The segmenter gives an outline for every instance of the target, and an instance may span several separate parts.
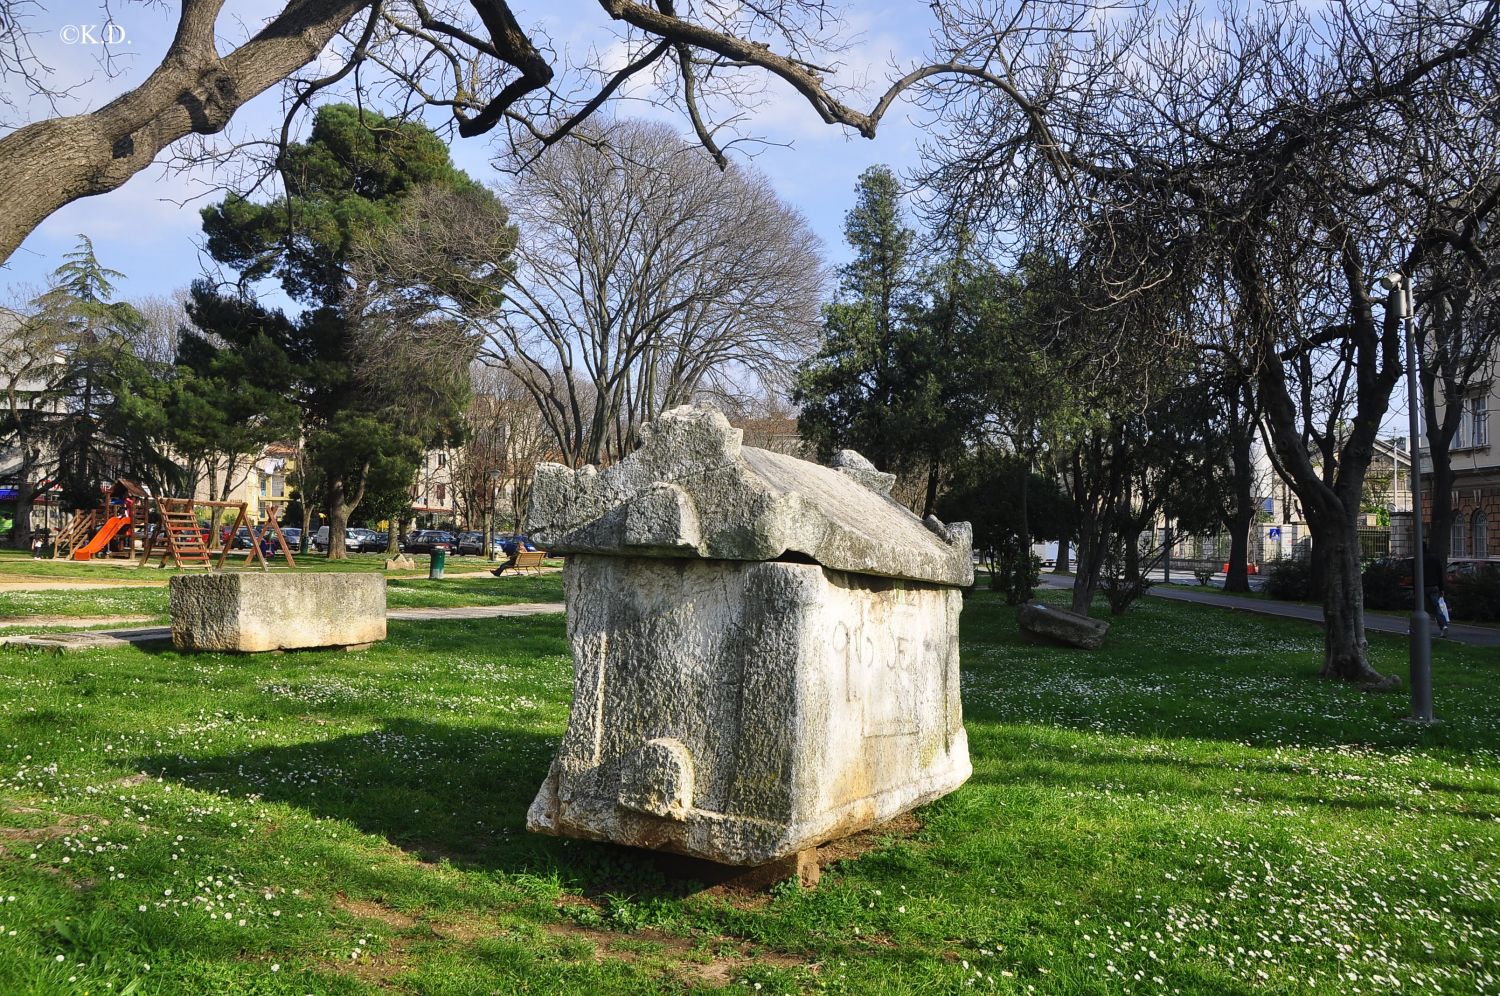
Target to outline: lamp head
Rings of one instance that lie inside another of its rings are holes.
[[[1404,275],[1398,272],[1384,274],[1379,280],[1380,285],[1387,290],[1394,290],[1401,286],[1405,279]]]

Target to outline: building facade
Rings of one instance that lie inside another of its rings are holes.
[[[1451,559],[1500,559],[1500,480],[1500,448],[1496,447],[1489,414],[1500,407],[1500,383],[1492,379],[1454,402],[1463,407],[1459,427],[1449,448],[1451,465],[1454,475],[1452,494],[1453,519],[1449,538]],[[1438,397],[1439,418],[1445,417],[1449,399]],[[1423,493],[1430,496],[1430,472],[1424,476],[1428,483]],[[1430,509],[1424,509],[1424,519],[1430,527]]]

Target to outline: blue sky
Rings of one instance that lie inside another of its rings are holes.
[[[188,284],[200,271],[198,208],[223,196],[212,189],[217,176],[202,168],[190,176],[168,175],[160,162],[111,193],[78,201],[52,215],[25,241],[0,273],[0,303],[11,303],[38,287],[83,232],[93,238],[101,260],[126,274],[119,288],[122,297],[164,294]],[[753,165],[767,174],[782,197],[800,210],[823,241],[831,262],[845,258],[840,227],[858,174],[869,165],[882,162],[899,169],[915,164],[921,135],[900,105],[887,116],[875,141],[866,140],[822,123],[807,104],[787,87],[775,80],[769,83],[750,130],[760,136],[790,147],[764,146]],[[93,46],[66,43],[83,26],[104,20],[96,4],[81,2],[50,5],[57,13],[39,12],[30,18],[39,55],[56,70],[55,83],[78,86],[78,100],[63,107],[69,114],[97,107],[139,83],[157,65],[175,26],[176,4],[115,6],[116,22],[126,41],[111,48],[120,55],[114,77],[102,72]],[[850,5],[842,24],[854,45],[841,56],[851,78],[868,77],[870,95],[879,91],[888,61],[915,58],[926,41],[931,14],[919,0],[877,0]],[[521,0],[516,6],[524,23],[541,29],[559,50],[578,58],[594,47],[608,55],[613,38],[608,20],[595,0]],[[271,136],[279,126],[281,93],[274,89],[242,108],[230,127],[235,139]],[[230,0],[220,21],[224,52],[281,5],[271,0]],[[454,139],[453,158],[470,174],[488,181],[500,178],[490,164],[494,151],[488,139]],[[33,104],[29,114],[40,117],[46,109]],[[634,112],[629,103],[618,108],[623,116]],[[873,99],[855,102],[866,108]]]

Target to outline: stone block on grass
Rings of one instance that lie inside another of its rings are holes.
[[[232,572],[174,576],[169,587],[172,640],[177,649],[193,651],[257,652],[321,648],[356,648],[386,639],[386,581],[381,574]]]
[[[960,700],[958,630],[963,587],[973,582],[969,526],[920,519],[888,497],[892,479],[847,451],[830,468],[741,444],[740,434],[717,411],[683,407],[643,429],[645,446],[604,470],[538,467],[528,519],[529,534],[550,551],[568,554],[563,578],[576,682],[568,729],[526,821],[531,830],[663,850],[736,866],[770,866],[875,825],[958,788],[971,774]]]
[[[1023,634],[1035,638],[1088,650],[1096,650],[1101,647],[1109,628],[1108,622],[1036,602],[1029,602],[1022,606],[1018,613],[1018,623]]]

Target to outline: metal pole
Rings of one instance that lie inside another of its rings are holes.
[[[1164,512],[1163,521],[1165,551],[1164,556],[1164,583],[1171,584],[1172,537],[1170,519]]]
[[[1427,725],[1434,723],[1431,677],[1431,642],[1429,617],[1425,609],[1425,589],[1421,492],[1421,461],[1418,443],[1420,428],[1415,337],[1414,295],[1411,277],[1407,277],[1403,284],[1390,290],[1387,307],[1398,307],[1405,324],[1406,340],[1405,344],[1409,422],[1410,483],[1412,494],[1413,576],[1414,606],[1410,624],[1409,667],[1411,709],[1410,722]]]

